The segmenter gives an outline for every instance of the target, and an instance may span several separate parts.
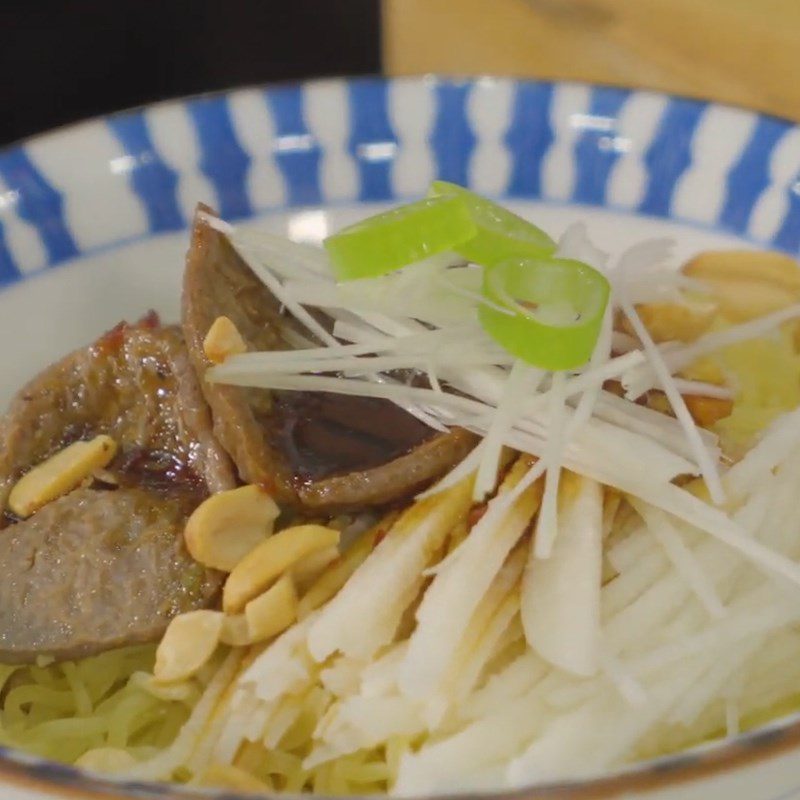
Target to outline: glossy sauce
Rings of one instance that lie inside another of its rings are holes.
[[[318,392],[275,392],[273,396],[273,414],[272,431],[273,443],[285,457],[297,479],[302,482],[316,481],[336,475],[372,469],[400,457],[434,436],[436,432],[391,402],[383,399],[356,397]]]

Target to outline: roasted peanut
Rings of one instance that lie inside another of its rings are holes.
[[[645,303],[637,305],[636,310],[654,341],[658,343],[669,341],[692,342],[709,329],[717,312],[717,304],[709,300],[686,299],[684,303]],[[618,324],[619,329],[630,335],[636,335],[627,318],[621,317]]]
[[[247,603],[244,614],[246,618],[250,641],[254,643],[271,638],[289,627],[297,619],[297,596],[291,576],[287,573],[282,576],[270,589]]]
[[[153,673],[156,681],[163,682],[172,682],[182,680],[192,676],[210,659],[219,644],[223,621],[223,614],[217,611],[205,610],[198,610],[176,616],[170,623],[157,649],[155,665]]]
[[[339,540],[339,532],[319,525],[301,525],[283,530],[262,542],[238,563],[229,576],[223,591],[223,608],[226,613],[237,613],[243,610],[246,604],[264,591],[288,569],[307,555],[315,551],[337,545]]]
[[[279,514],[279,508],[267,493],[253,484],[231,490],[220,492],[206,499],[191,515],[186,525],[184,533],[187,549],[195,560],[206,566],[223,571],[229,572],[250,552],[271,534],[274,521]]]
[[[703,282],[708,289],[711,296],[719,305],[720,313],[731,322],[746,321],[800,302],[800,265],[789,256],[775,252],[755,251],[709,251],[700,254],[688,262],[683,269],[685,275]]]
[[[230,356],[247,352],[247,347],[240,333],[233,322],[227,316],[221,316],[216,318],[209,329],[203,342],[203,349],[206,356],[212,363],[217,364],[223,363]]]
[[[224,644],[236,647],[246,646],[252,643],[246,617],[243,613],[232,615],[226,614],[224,617],[220,637],[220,641]]]
[[[335,546],[326,548],[315,551],[296,563],[292,569],[292,576],[295,584],[299,591],[303,591],[315,581],[329,565],[340,557],[339,549]]]
[[[104,468],[113,458],[118,447],[112,438],[101,434],[89,441],[77,441],[60,451],[32,469],[18,481],[11,491],[9,497],[9,509],[19,517],[28,517],[44,505],[68,493],[78,486],[96,470]]]

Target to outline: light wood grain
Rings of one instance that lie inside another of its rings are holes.
[[[800,120],[800,0],[383,0],[383,46],[385,70],[393,75],[435,72],[469,75],[486,73],[582,80],[626,86],[651,88],[746,106]]]

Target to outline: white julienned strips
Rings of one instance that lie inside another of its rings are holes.
[[[64,219],[79,251],[85,252],[109,244],[140,236],[149,230],[145,208],[130,184],[130,173],[140,166],[136,156],[125,154],[122,146],[104,121],[93,121],[60,131],[56,134],[32,139],[26,145],[25,150],[30,159],[51,186],[62,193]],[[65,187],[77,185],[85,189],[65,191]]]
[[[771,154],[769,166],[770,184],[761,194],[754,206],[749,220],[747,233],[757,240],[769,241],[776,234],[784,220],[789,209],[790,195],[798,179],[798,172],[800,168],[800,128],[795,127],[787,131],[775,145]]]
[[[216,203],[216,193],[212,184],[200,170],[201,155],[195,128],[190,118],[185,104],[178,102],[153,105],[145,111],[145,117],[154,147],[166,165],[176,171],[180,177],[177,187],[178,203],[186,220],[192,220],[198,202],[203,202],[213,207]]]
[[[471,506],[469,476],[486,456],[479,448],[442,481],[464,496],[440,517],[441,529],[420,530],[420,523],[397,523],[336,597],[282,654],[271,647],[250,667],[249,683],[241,686],[238,722],[245,699],[255,705],[249,736],[267,735],[273,745],[298,713],[297,698],[321,681],[332,705],[315,732],[307,768],[363,747],[380,746],[398,736],[426,736],[418,750],[404,754],[392,793],[407,794],[504,784],[511,785],[604,769],[630,759],[655,736],[676,742],[675,724],[688,723],[700,737],[714,734],[725,721],[735,730],[740,716],[790,695],[792,686],[779,680],[769,692],[741,682],[741,675],[774,675],[798,650],[771,646],[800,616],[800,601],[793,586],[773,579],[772,572],[800,583],[791,492],[800,474],[800,460],[792,456],[800,437],[800,411],[783,417],[723,480],[730,497],[741,505],[734,513],[715,508],[669,482],[678,474],[696,473],[697,447],[716,463],[716,437],[702,430],[691,447],[677,435],[681,423],[603,391],[603,379],[643,367],[641,352],[610,360],[611,335],[604,329],[591,364],[579,374],[555,380],[549,390],[528,399],[501,437],[507,445],[540,457],[536,463],[517,461],[512,477],[467,536],[454,531],[448,558],[429,568],[458,517]],[[465,329],[449,340],[450,329],[432,331],[403,314],[349,313],[338,314],[335,331],[354,343],[289,354],[247,354],[212,370],[211,379],[289,389],[319,389],[383,397],[426,407],[440,419],[485,434],[498,428],[510,371],[491,364],[492,353]],[[563,392],[561,417],[569,436],[563,448],[563,465],[582,476],[564,475],[560,529],[551,560],[532,562],[558,579],[529,581],[527,587],[549,596],[563,623],[552,628],[575,633],[560,643],[566,659],[542,648],[547,658],[591,677],[578,680],[565,671],[549,669],[530,649],[522,651],[518,579],[523,544],[514,545],[535,513],[536,484],[546,468],[547,436],[557,416],[547,406]],[[600,589],[601,482],[632,496],[645,522],[612,551],[620,574]],[[376,368],[414,362],[435,368],[445,390],[303,374],[307,371]],[[591,513],[580,515],[584,526],[569,523],[569,481],[595,488]],[[425,574],[434,575],[417,608],[417,629],[398,628],[399,620],[425,586]],[[652,242],[632,254],[637,259],[662,257],[664,244]],[[482,669],[507,651],[500,669],[483,684],[475,682]],[[579,589],[585,599],[577,606],[551,599],[566,586],[573,602]],[[427,502],[438,508],[449,494],[429,491]],[[290,275],[279,267],[269,271],[275,281]],[[687,391],[707,388],[685,382],[675,386]],[[664,359],[682,348],[661,348]],[[479,355],[483,365],[465,367]],[[580,532],[592,532],[588,547]]]
[[[647,183],[648,169],[644,162],[644,157],[659,127],[663,113],[668,101],[666,97],[654,93],[636,92],[624,103],[617,116],[617,127],[618,135],[626,140],[627,148],[621,152],[609,176],[606,191],[606,200],[610,205],[625,208],[636,208],[643,198]]]
[[[8,209],[13,209],[19,201],[19,191],[11,190],[0,178],[0,212],[3,212],[2,221],[2,233],[13,261],[23,275],[45,267],[49,261],[44,244],[35,227],[14,213],[6,213]]]
[[[722,210],[727,191],[725,179],[729,171],[739,158],[747,144],[756,122],[757,114],[740,110],[711,105],[705,110],[692,137],[690,166],[677,182],[673,196],[672,213],[677,217],[710,224],[716,222]]]
[[[358,193],[358,173],[356,164],[348,149],[351,132],[349,124],[350,115],[346,112],[349,102],[346,82],[342,78],[304,84],[302,93],[304,117],[313,145],[321,147],[320,181],[322,198],[326,201],[355,199]]]
[[[508,474],[499,493],[489,504],[486,512],[444,567],[438,571],[416,614],[417,626],[411,637],[408,651],[399,671],[399,687],[407,697],[421,699],[430,698],[439,691],[456,654],[456,650],[472,615],[500,569],[506,557],[528,526],[539,502],[539,495],[535,488],[526,489],[517,499],[512,496],[513,489],[520,484],[526,471],[526,462],[520,458]]]
[[[564,477],[564,484],[559,501],[559,531],[545,560],[532,547],[522,586],[521,612],[526,638],[532,648],[553,665],[576,675],[592,676],[598,669],[600,637],[600,601],[602,554],[603,488],[592,480],[569,474]]]
[[[534,369],[517,359],[511,368],[504,388],[504,392],[482,441],[482,457],[476,475],[472,499],[480,503],[493,490],[496,484],[501,455],[505,440],[529,393],[533,393],[544,376],[543,371]]]
[[[568,200],[572,195],[576,174],[575,143],[585,126],[588,116],[590,93],[589,87],[573,84],[562,84],[555,87],[550,112],[550,121],[554,134],[553,143],[543,156],[541,169],[542,181],[542,196],[547,199]]]
[[[649,533],[656,538],[677,571],[681,575],[712,617],[721,617],[725,615],[725,608],[713,584],[704,572],[691,551],[686,545],[677,529],[673,526],[665,513],[637,501],[631,497],[630,502],[646,523]]]
[[[719,505],[725,501],[725,493],[719,475],[716,463],[710,458],[698,431],[698,427],[692,418],[684,400],[674,383],[670,372],[656,346],[634,307],[625,296],[623,290],[619,299],[620,305],[642,343],[651,365],[668,399],[677,418],[683,427],[687,440],[691,445],[693,453],[708,487],[712,500]]]
[[[392,164],[392,186],[397,197],[425,195],[432,180],[436,178],[430,137],[435,117],[434,78],[422,81],[398,79],[391,81],[388,87],[388,112],[390,123],[398,140],[398,148]]]
[[[566,436],[567,418],[565,403],[565,391],[564,374],[559,372],[554,374],[549,400],[548,421],[546,444],[543,456],[546,465],[542,503],[536,522],[536,529],[534,539],[534,554],[537,559],[549,559],[558,531],[558,494],[565,446],[568,440]]]
[[[259,211],[285,205],[286,193],[282,176],[274,157],[274,149],[267,144],[276,139],[276,130],[272,116],[269,111],[263,90],[259,89],[245,89],[228,95],[228,107],[232,125],[237,139],[251,159],[246,175],[246,191],[254,210]]]
[[[470,187],[484,195],[496,196],[504,193],[508,185],[511,163],[511,158],[503,138],[507,130],[508,121],[511,117],[511,109],[514,91],[513,84],[509,81],[481,77],[475,84],[469,96],[467,107],[467,112],[472,130],[476,136],[476,142],[470,164]]]
[[[384,538],[351,577],[343,588],[321,612],[309,631],[308,648],[314,658],[320,662],[336,651],[357,658],[371,658],[379,648],[392,641],[402,614],[417,594],[425,567],[456,521],[470,504],[471,486],[468,480],[442,494],[411,507],[398,519]],[[364,605],[364,597],[373,598],[368,605]],[[354,619],[360,620],[358,625],[352,625]]]

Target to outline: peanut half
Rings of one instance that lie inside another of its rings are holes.
[[[32,469],[18,481],[11,491],[9,497],[9,508],[15,515],[26,518],[48,503],[70,492],[84,480],[92,475],[94,471],[106,467],[116,454],[117,446],[113,439],[105,435],[100,435],[89,441],[78,441],[68,446]]]
[[[173,682],[183,680],[192,676],[210,659],[219,644],[223,621],[223,616],[220,612],[209,610],[198,610],[176,616],[170,623],[157,649],[155,665],[153,673],[156,681],[163,682]]]
[[[297,610],[298,600],[295,588],[290,574],[286,573],[273,585],[265,592],[247,603],[244,613],[252,643],[269,639],[281,632],[294,623],[297,617]]]
[[[279,516],[279,508],[270,496],[256,485],[249,485],[215,494],[205,500],[192,514],[187,522],[184,533],[186,545],[191,556],[203,565],[229,573],[249,553],[271,535],[274,521]]]
[[[702,253],[690,260],[683,268],[684,274],[703,282],[709,290],[712,298],[719,304],[721,314],[732,322],[743,322],[781,309],[800,301],[800,265],[792,258],[784,254],[767,251],[710,251]]]
[[[263,592],[287,570],[310,553],[339,544],[339,531],[319,525],[300,525],[283,530],[262,542],[235,566],[228,578],[223,591],[223,608],[226,613],[240,613],[249,602]]]
[[[209,329],[203,342],[203,349],[206,356],[213,364],[221,364],[229,357],[247,352],[247,345],[233,322],[227,316],[221,316],[216,318]]]

